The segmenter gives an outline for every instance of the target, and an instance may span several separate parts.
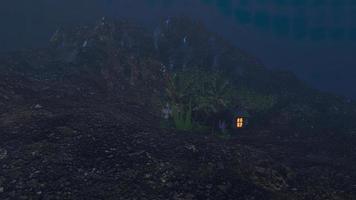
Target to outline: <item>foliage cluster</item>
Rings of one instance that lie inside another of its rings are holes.
[[[252,110],[256,112],[265,112],[269,110],[274,106],[276,105],[277,101],[277,97],[272,95],[269,95],[261,94],[245,88],[243,88],[238,90],[238,92],[237,99],[241,107],[245,108],[247,110]]]
[[[182,105],[183,104],[187,105],[191,101],[193,111],[202,111],[207,114],[216,112],[221,109],[230,106],[233,102],[235,90],[232,86],[229,81],[224,78],[221,73],[215,73],[207,71],[199,70],[189,70],[187,71],[177,72],[170,77],[168,81],[167,94],[168,99],[171,103],[176,104]]]
[[[219,113],[227,110],[231,110],[236,107],[256,113],[265,113],[270,111],[277,103],[277,97],[272,95],[259,93],[247,88],[236,88],[231,82],[223,73],[199,69],[191,69],[176,72],[168,75],[166,91],[166,99],[172,107],[172,116],[175,127],[181,130],[190,130],[198,126],[210,126],[214,126],[209,120]]]
[[[175,126],[178,130],[188,131],[193,129],[192,115],[192,111],[191,104],[189,104],[189,108],[186,110],[185,110],[181,108],[180,109],[178,105],[174,105],[173,108],[172,112],[172,116]]]
[[[222,74],[208,71],[198,70],[190,70],[177,72],[169,76],[166,91],[168,101],[173,108],[172,113],[173,118],[176,128],[185,129],[193,128],[193,122],[197,126],[204,124],[207,118],[222,110],[230,107],[233,105],[235,96],[236,89],[231,85],[229,81],[224,78]],[[187,122],[191,120],[191,123]]]

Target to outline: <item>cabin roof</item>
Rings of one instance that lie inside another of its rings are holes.
[[[236,110],[235,112],[235,116],[248,117],[250,116],[248,112],[244,110]]]

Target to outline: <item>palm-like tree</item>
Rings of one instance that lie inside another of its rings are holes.
[[[168,80],[168,86],[166,90],[169,101],[173,104],[177,104],[182,105],[187,104],[191,101],[192,102],[193,110],[194,111],[202,112],[206,114],[215,113],[222,109],[229,107],[233,102],[234,92],[233,88],[227,79],[226,80],[222,74],[198,70],[191,70],[177,73],[171,76]]]
[[[202,78],[206,79],[201,82],[203,83],[198,85],[202,88],[196,97],[196,105],[195,109],[202,111],[207,114],[210,113],[215,113],[222,109],[229,107],[233,102],[234,90],[229,81],[224,78],[221,74],[215,74],[210,74]]]

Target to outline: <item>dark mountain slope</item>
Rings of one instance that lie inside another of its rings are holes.
[[[10,92],[2,99],[1,132],[1,195],[3,199],[35,198],[56,199],[170,199],[204,199],[208,198],[231,199],[237,197],[241,199],[257,198],[262,199],[270,199],[274,196],[282,196],[266,189],[275,190],[285,186],[284,176],[276,171],[272,173],[276,178],[266,179],[261,176],[258,185],[249,179],[255,176],[256,166],[268,161],[271,168],[275,165],[272,160],[256,150],[238,145],[226,146],[225,142],[216,138],[163,131],[154,126],[153,117],[144,106],[133,105],[108,99],[100,93],[100,88],[91,86],[88,82],[74,83],[68,80],[58,81],[33,80],[29,77],[24,77],[16,72],[11,75],[2,75],[2,89]],[[279,165],[278,169],[288,170]],[[80,82],[80,76],[74,79]]]
[[[153,35],[139,27],[126,22],[100,21],[96,26],[82,26],[67,30],[59,30],[54,36],[48,49],[9,53],[0,57],[0,199],[246,199],[289,199],[321,199],[354,199],[356,182],[353,168],[355,161],[355,146],[352,128],[345,123],[345,129],[339,132],[340,120],[328,127],[321,124],[318,112],[324,112],[326,118],[334,116],[343,117],[343,123],[354,118],[354,104],[341,98],[322,94],[309,88],[288,73],[279,73],[267,70],[250,56],[231,46],[216,36],[205,32],[202,26],[190,26],[191,21],[173,19],[164,22]],[[265,115],[262,123],[227,140],[208,133],[202,134],[160,128],[160,108],[165,85],[165,73],[177,71],[190,66],[224,71],[236,84],[260,93],[278,95],[280,103]],[[297,120],[309,126],[320,125],[318,131],[290,125]],[[206,46],[212,36],[216,47]],[[185,42],[191,41],[192,45],[184,46]],[[220,58],[214,59],[215,52]]]

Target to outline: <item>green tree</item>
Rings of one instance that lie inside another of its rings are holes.
[[[234,103],[235,89],[225,77],[221,73],[217,73],[195,69],[195,70],[180,71],[172,75],[168,78],[168,85],[166,89],[167,98],[171,105],[173,105],[182,110],[186,109],[196,116],[199,112],[200,117],[195,117],[195,122],[200,123],[204,123],[205,119],[221,110],[228,108]],[[174,117],[181,119],[181,117],[173,116]]]

